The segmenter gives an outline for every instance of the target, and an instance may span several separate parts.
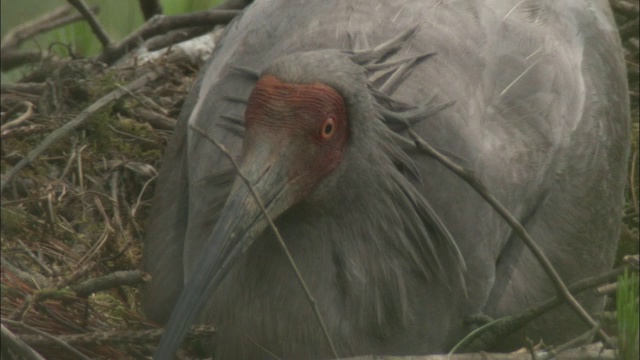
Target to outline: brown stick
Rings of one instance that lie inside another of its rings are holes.
[[[76,8],[81,15],[86,19],[94,34],[98,39],[102,45],[104,49],[108,48],[111,45],[112,41],[105,30],[99,22],[96,16],[82,0],[67,0],[70,4]]]
[[[9,48],[14,48],[21,44],[24,41],[38,34],[66,24],[75,21],[81,20],[83,18],[78,14],[73,14],[73,9],[67,5],[65,5],[56,9],[51,12],[40,17],[24,23],[10,30],[3,38],[0,46],[2,52]]]
[[[110,65],[124,55],[131,49],[136,47],[139,43],[152,37],[158,35],[163,34],[171,30],[203,26],[211,26],[228,23],[240,12],[236,10],[210,10],[188,14],[169,16],[156,16],[146,23],[139,29],[125,38],[120,43],[116,44],[103,52],[97,59],[97,60]]]

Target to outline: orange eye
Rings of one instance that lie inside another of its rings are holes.
[[[332,117],[328,117],[323,123],[321,129],[321,139],[326,140],[330,138],[333,134],[334,133],[336,124],[335,123],[335,119]]]

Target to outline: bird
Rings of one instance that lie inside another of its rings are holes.
[[[554,286],[534,256],[499,214],[465,181],[420,149],[409,135],[412,131],[448,158],[472,172],[526,229],[567,284],[612,268],[619,233],[629,140],[629,121],[626,73],[616,27],[607,1],[495,0],[466,0],[308,1],[256,0],[229,24],[186,99],[163,160],[145,238],[142,268],[153,277],[142,289],[142,308],[150,320],[167,325],[154,359],[172,359],[192,324],[211,324],[217,329],[207,348],[218,359],[282,358],[311,359],[364,355],[414,355],[446,352],[476,327],[469,319],[482,314],[495,319],[514,315],[555,295]],[[499,350],[520,346],[525,338],[558,344],[589,328],[565,305],[497,343]],[[589,294],[578,298],[588,311],[602,310],[603,300]]]

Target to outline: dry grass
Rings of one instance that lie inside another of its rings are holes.
[[[26,167],[2,193],[2,318],[17,320],[53,335],[119,330],[142,330],[154,327],[140,316],[136,287],[120,286],[82,298],[73,293],[48,296],[43,294],[79,284],[88,279],[104,276],[120,270],[132,270],[140,267],[141,241],[157,168],[171,131],[154,128],[140,119],[149,112],[175,119],[200,64],[165,59],[142,67],[106,70],[86,60],[69,61],[47,70],[47,80],[41,88],[2,92],[1,107],[3,114],[15,110],[13,115],[3,116],[2,151],[1,161],[3,173],[10,169],[50,133],[75,117],[94,100],[136,79],[144,71],[160,72],[158,79],[98,111],[85,123],[57,142],[50,145],[38,159]],[[143,342],[111,346],[94,344],[77,347],[90,357],[119,358],[137,358],[150,352]],[[69,358],[69,354],[57,348],[35,346],[48,359]],[[26,119],[16,127],[5,129],[5,124],[27,115]],[[33,334],[18,327],[15,332],[19,334]]]

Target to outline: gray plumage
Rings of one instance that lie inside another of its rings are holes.
[[[568,284],[611,267],[616,247],[625,175],[629,125],[625,71],[616,28],[606,1],[441,1],[275,1],[257,1],[232,22],[185,103],[178,126],[165,155],[145,243],[143,266],[154,278],[143,290],[143,307],[150,318],[164,324],[174,311],[157,358],[169,358],[194,317],[217,326],[215,353],[218,359],[268,358],[263,348],[282,358],[326,358],[332,356],[311,307],[274,236],[258,216],[256,229],[248,225],[235,194],[243,187],[227,159],[211,142],[188,126],[197,126],[228,148],[250,171],[259,171],[267,149],[262,134],[251,134],[244,151],[253,155],[243,159],[244,111],[258,76],[273,75],[285,83],[329,85],[341,95],[346,106],[349,138],[340,164],[320,180],[307,195],[287,208],[268,208],[316,300],[339,354],[422,354],[447,351],[474,327],[463,320],[470,315],[486,314],[495,318],[515,314],[555,294],[554,289],[535,259],[504,221],[465,183],[435,161],[418,152],[405,134],[409,126],[442,152],[475,172],[491,192],[522,222]],[[557,343],[587,328],[565,307],[525,328],[527,337]],[[602,303],[591,295],[580,298],[589,310],[600,309]],[[514,335],[500,346],[516,346],[520,338]],[[226,255],[239,254],[234,264],[225,264]],[[246,241],[247,249],[234,248],[235,241]],[[283,136],[283,143],[304,146]],[[281,154],[284,163],[296,154]]]

